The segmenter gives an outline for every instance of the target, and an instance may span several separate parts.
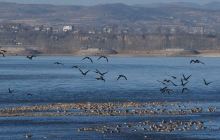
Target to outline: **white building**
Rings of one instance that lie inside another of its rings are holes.
[[[63,32],[73,31],[71,30],[73,30],[73,26],[64,26],[63,28]]]

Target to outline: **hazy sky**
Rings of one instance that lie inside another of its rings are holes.
[[[176,2],[195,2],[201,4],[207,3],[209,2],[216,1],[220,2],[220,0],[0,0],[0,1],[7,2],[27,3],[35,3],[40,4],[38,3],[47,4],[56,4],[61,5],[59,4],[66,5],[91,5],[107,3],[117,3],[134,4],[144,4],[155,3]]]

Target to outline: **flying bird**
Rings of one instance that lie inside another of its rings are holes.
[[[101,80],[105,82],[105,80],[103,76],[99,76],[101,77],[97,77],[96,80]]]
[[[190,64],[197,64],[202,63],[200,64],[205,64],[205,63],[197,59],[198,60],[192,60],[191,59]]]
[[[119,75],[117,79],[118,80],[122,78],[125,78],[123,79],[127,80],[127,77],[124,75]]]
[[[109,72],[103,72],[105,73],[100,72],[97,68],[95,72],[96,73],[102,76],[103,76]]]
[[[83,76],[86,76],[90,70],[88,70],[85,72],[83,72],[79,67],[79,70]]]
[[[205,85],[207,86],[211,84],[212,83],[214,82],[207,82],[204,78],[203,80]]]
[[[35,57],[37,56],[33,55],[29,55],[31,56],[26,56],[26,59],[27,57],[30,61],[31,60]]]
[[[8,93],[9,93],[11,94],[15,91],[10,88],[8,88]]]
[[[88,59],[92,64],[93,62],[93,60],[89,57],[85,57],[81,60],[85,60]]]
[[[64,65],[64,64],[60,62],[56,62],[53,64],[60,65]]]
[[[183,74],[183,80],[188,81],[189,79],[192,75],[186,76]]]
[[[75,65],[71,67],[73,68],[77,68],[78,70],[79,66]]]
[[[96,60],[100,60],[101,58],[106,59],[107,63],[109,61],[107,57],[105,56],[101,56]]]

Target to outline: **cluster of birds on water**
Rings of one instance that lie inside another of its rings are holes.
[[[107,72],[101,72],[101,71],[97,69],[94,71],[93,72],[97,74],[97,77],[94,79],[98,80],[106,82],[105,75],[109,73]],[[90,70],[83,70],[79,67],[81,66],[75,65],[71,67],[77,69],[78,69],[81,74],[81,75],[86,76],[87,76],[88,73],[92,71]],[[87,56],[83,58],[82,61],[86,61],[86,60],[90,62],[90,63],[94,63],[93,59],[90,57]],[[124,80],[128,80],[126,76],[122,74],[120,74],[117,76],[117,80],[124,79]],[[99,56],[97,60],[104,59],[105,59],[108,64],[109,60],[108,57],[101,55],[103,56]],[[53,64],[60,65],[64,66],[64,64],[60,62],[56,62]]]
[[[173,88],[169,88],[172,86],[173,87],[181,87],[181,93],[189,92],[189,88],[187,86],[189,83],[192,76],[193,75],[188,75],[182,74],[182,76],[180,78],[180,84],[175,84],[176,80],[178,80],[178,77],[171,75],[167,75],[171,78],[167,79],[163,79],[162,81],[158,80],[157,81],[163,85],[165,86],[161,88],[160,87],[160,91],[161,93],[165,93],[169,94],[174,93],[174,92]],[[205,65],[205,63],[197,59],[196,60],[192,60],[191,59],[190,64],[201,64]],[[205,86],[208,86],[214,82],[209,82],[204,78],[203,77],[203,82]]]

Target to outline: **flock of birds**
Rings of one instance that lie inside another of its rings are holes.
[[[95,79],[99,81],[104,81],[104,82],[106,81],[105,76],[105,75],[109,73],[107,72],[101,72],[101,71],[97,69],[94,71],[93,72],[97,74],[97,77]],[[87,76],[88,73],[92,71],[90,70],[83,70],[79,67],[81,66],[75,65],[70,68],[75,68],[79,70],[79,71],[84,77]],[[117,81],[121,79],[128,80],[128,79],[125,75],[121,74],[120,73],[117,77]],[[101,56],[99,56],[97,60],[104,59],[105,59],[108,64],[109,60],[108,57],[107,57],[103,55]],[[82,61],[88,60],[88,61],[92,63],[94,62],[92,58],[87,56],[83,58]],[[34,60],[32,59],[38,56],[35,55],[30,55],[26,56],[27,59],[32,60]],[[8,51],[1,49],[0,51],[0,55],[1,53],[3,57],[7,56],[4,54]],[[13,89],[9,88],[8,89],[8,93],[13,94],[15,91]],[[55,65],[60,65],[64,66],[64,63],[60,62],[54,62]],[[33,94],[28,93],[27,96],[33,96]]]
[[[163,85],[165,86],[162,88],[160,88],[160,92],[162,93],[166,93],[169,94],[174,93],[174,90],[169,86],[177,87],[181,87],[181,93],[184,93],[189,91],[189,88],[187,86],[190,81],[190,79],[192,76],[193,75],[188,75],[182,74],[182,76],[180,78],[180,84],[178,84],[176,83],[178,79],[178,77],[171,75],[168,76],[172,79],[165,79],[161,81],[160,80],[156,80]],[[205,63],[197,59],[196,60],[192,60],[191,59],[190,64],[201,64],[205,65]],[[214,82],[209,82],[204,78],[203,77],[203,82],[205,86],[208,86]]]
[[[105,75],[109,73],[107,72],[101,72],[101,71],[97,69],[94,71],[93,72],[97,74],[97,77],[94,79],[98,80],[106,82]],[[87,76],[88,73],[92,71],[90,70],[83,70],[79,67],[81,66],[75,65],[71,67],[77,69],[78,69],[81,74],[81,75],[86,76]],[[93,59],[90,57],[87,56],[83,58],[82,61],[88,60],[90,63],[94,63]],[[119,80],[123,78],[123,79],[128,80],[126,76],[122,74],[120,74],[117,76],[117,80]],[[103,56],[99,56],[97,60],[104,59],[105,59],[108,64],[109,60],[108,57],[101,55]],[[64,64],[60,62],[56,62],[53,64],[60,65],[64,66]]]
[[[161,88],[160,87],[160,92],[163,93],[169,93],[167,94],[174,93],[174,92],[173,88],[169,88],[172,86],[175,87],[181,87],[181,93],[184,93],[189,91],[189,89],[187,86],[190,81],[190,79],[192,76],[193,75],[188,75],[182,74],[182,75],[179,80],[180,84],[178,84],[176,83],[178,79],[178,77],[171,75],[168,76],[172,79],[163,79],[162,81],[158,80],[157,81],[163,85],[165,86]],[[97,69],[94,71],[93,72],[97,74],[97,77],[95,79],[99,81],[106,81],[105,76],[109,72],[101,72],[101,71]],[[79,71],[84,77],[88,75],[89,72],[91,72],[91,70],[82,70],[79,65],[75,65],[71,67],[79,70]],[[191,59],[190,64],[200,64],[205,65],[205,63],[197,59],[196,60],[192,60]],[[94,63],[93,59],[90,57],[87,56],[83,58],[82,61],[89,61],[90,63]],[[117,76],[117,80],[124,79],[124,80],[128,80],[126,76],[122,74],[120,74]],[[105,59],[108,64],[109,61],[108,57],[102,55],[98,57],[97,61],[101,59]],[[214,82],[208,82],[207,80],[203,78],[203,82],[205,86],[208,86]],[[8,52],[6,50],[0,49],[0,53],[4,58],[6,53]],[[34,60],[32,59],[38,56],[35,55],[29,55],[25,57],[30,60]],[[10,88],[8,88],[8,93],[12,94],[13,92],[14,94],[14,90]],[[53,63],[56,65],[60,65],[64,66],[64,63],[58,62]],[[32,94],[27,94],[28,96],[32,96]]]

